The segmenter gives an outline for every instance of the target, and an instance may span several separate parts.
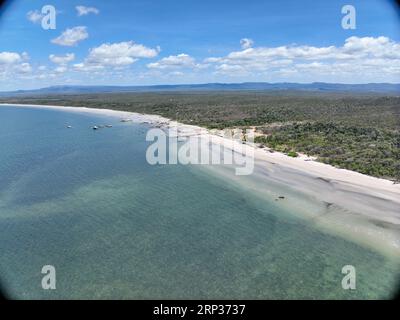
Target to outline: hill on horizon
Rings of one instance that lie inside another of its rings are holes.
[[[243,83],[216,83],[194,84],[162,85],[136,86],[121,86],[103,85],[95,86],[73,85],[59,85],[30,90],[21,90],[4,92],[0,92],[0,96],[38,95],[47,94],[73,94],[96,93],[111,93],[134,92],[151,92],[174,91],[231,91],[235,90],[250,91],[283,91],[287,90],[317,92],[344,92],[367,93],[400,93],[400,84],[387,83],[350,84],[317,82],[311,83],[278,83],[256,82],[245,82]]]

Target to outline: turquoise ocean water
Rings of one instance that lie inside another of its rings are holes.
[[[211,172],[192,166],[175,165],[153,166],[146,163],[145,152],[149,142],[145,142],[146,125],[122,123],[116,118],[40,109],[0,107],[0,284],[10,297],[23,299],[112,298],[154,299],[195,298],[234,299],[238,298],[259,299],[335,298],[340,299],[363,298],[390,298],[399,282],[398,264],[377,253],[353,243],[318,230],[270,199],[254,195],[243,186],[229,182]],[[348,264],[355,265],[357,272],[357,290],[342,290],[342,267]],[[41,286],[43,265],[52,265],[56,267],[57,290],[43,290]],[[113,127],[94,131],[89,127],[96,124],[112,124]],[[66,125],[74,126],[67,130]]]

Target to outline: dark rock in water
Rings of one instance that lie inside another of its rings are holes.
[[[284,196],[280,196],[277,198],[281,199],[285,199],[285,197]]]
[[[324,203],[326,207],[326,208],[330,208],[333,204],[334,203],[324,201]]]

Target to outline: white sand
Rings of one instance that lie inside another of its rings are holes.
[[[315,225],[364,245],[378,250],[391,256],[400,257],[400,184],[395,184],[391,181],[377,178],[344,169],[339,169],[332,166],[315,161],[311,158],[304,156],[293,158],[278,152],[272,152],[237,142],[233,142],[233,150],[240,151],[244,148],[253,148],[256,165],[254,175],[265,180],[265,186],[254,187],[258,192],[267,191],[269,183],[285,185],[294,190],[303,194],[321,204],[321,208],[317,214],[311,214],[309,218]],[[169,119],[156,115],[149,115],[105,109],[100,109],[77,107],[47,106],[38,105],[12,105],[18,107],[27,107],[58,110],[71,112],[86,113],[115,117],[122,119],[130,119],[136,123],[146,122],[155,125],[168,127],[178,125],[180,134],[185,136],[198,135],[212,137],[212,142],[227,145],[226,138],[214,135],[205,129],[196,126],[177,124]],[[250,177],[234,177],[235,181],[251,184]],[[286,204],[295,206],[295,202],[291,203],[290,198],[286,197]]]

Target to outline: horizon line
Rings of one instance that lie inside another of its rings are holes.
[[[0,93],[8,93],[26,91],[35,91],[47,89],[51,88],[55,88],[70,87],[70,88],[77,87],[94,88],[98,87],[131,88],[156,87],[193,86],[218,85],[237,85],[256,84],[279,85],[313,85],[317,84],[330,85],[346,85],[351,86],[374,85],[400,85],[400,82],[378,82],[356,83],[328,82],[317,81],[311,82],[276,82],[254,81],[246,81],[244,82],[215,82],[193,83],[164,84],[134,84],[130,85],[106,84],[97,84],[92,85],[76,84],[62,84],[40,87],[32,89],[22,89],[8,90],[6,91],[0,90]]]

